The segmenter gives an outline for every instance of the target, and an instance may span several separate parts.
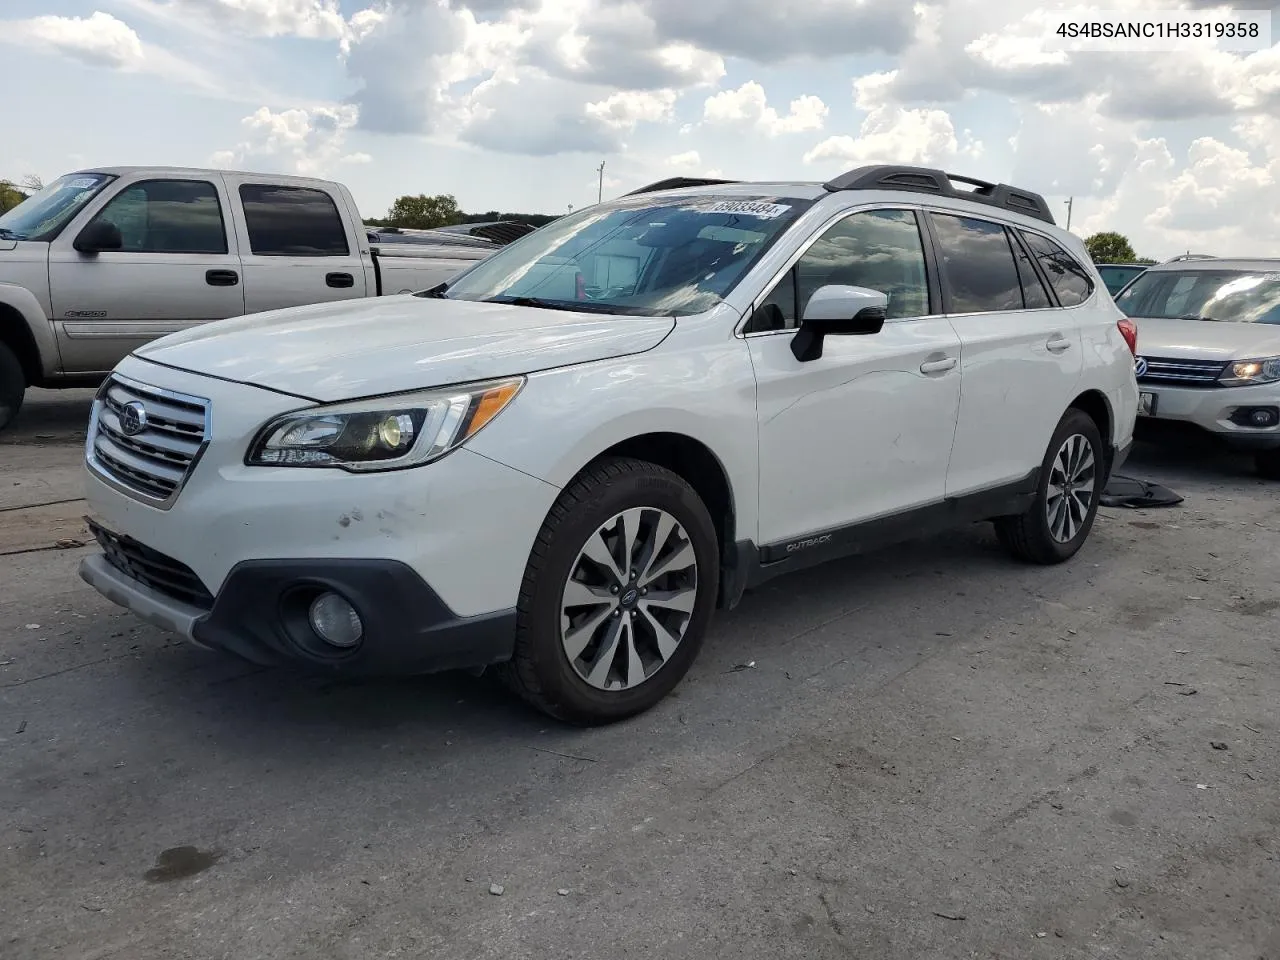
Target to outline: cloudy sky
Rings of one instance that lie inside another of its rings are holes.
[[[1052,48],[1051,30],[1064,5],[961,0],[574,0],[0,0],[0,56],[8,82],[0,141],[0,177],[53,176],[79,167],[120,163],[219,166],[320,175],[347,182],[367,216],[379,216],[400,193],[453,193],[464,209],[555,213],[595,201],[601,160],[606,198],[676,172],[741,178],[820,179],[865,162],[921,163],[1041,191],[1064,222],[1067,196],[1074,196],[1073,231],[1120,230],[1145,255],[1160,258],[1187,251],[1280,256],[1280,48],[1240,55],[1203,47],[1175,53],[1065,52]],[[1109,0],[1102,10],[1207,8],[1205,0]]]

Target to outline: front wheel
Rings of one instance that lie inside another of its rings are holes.
[[[1255,464],[1258,474],[1268,480],[1280,480],[1280,449],[1272,449],[1258,452],[1255,457]]]
[[[17,356],[5,343],[0,342],[0,430],[6,428],[16,417],[22,405],[26,384],[24,372]]]
[[[501,671],[505,682],[530,704],[561,720],[584,725],[614,722],[645,711],[663,699],[683,678],[699,651],[714,608],[719,577],[718,539],[707,509],[692,487],[676,474],[652,463],[614,457],[591,466],[563,491],[544,522],[529,560],[520,595],[515,654]]]
[[[1073,556],[1085,542],[1093,525],[1106,476],[1104,453],[1100,433],[1093,419],[1081,410],[1071,408],[1064,415],[1052,437],[1041,466],[1037,493],[1031,506],[1024,514],[996,519],[995,528],[1000,541],[1016,558],[1032,563],[1047,565],[1061,563]]]

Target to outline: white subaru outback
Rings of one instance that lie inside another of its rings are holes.
[[[118,366],[95,400],[86,449],[91,524],[103,551],[82,561],[81,576],[112,601],[192,641],[255,661],[366,675],[500,666],[511,686],[540,709],[574,723],[602,723],[633,715],[665,697],[692,665],[715,607],[733,607],[748,588],[781,573],[950,525],[989,520],[1014,555],[1040,565],[1068,560],[1088,538],[1105,480],[1129,449],[1136,411],[1135,328],[1113,305],[1077,238],[1057,228],[1040,195],[918,167],[861,167],[826,184],[669,180],[556,220],[441,286],[417,295],[289,309],[208,324],[143,346]]]

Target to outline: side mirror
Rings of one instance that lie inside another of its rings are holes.
[[[74,250],[89,255],[95,255],[100,252],[121,250],[123,246],[123,238],[120,230],[112,221],[98,220],[87,226],[78,236],[73,244]]]
[[[884,293],[867,288],[843,285],[824,285],[814,292],[806,305],[799,329],[791,344],[792,353],[801,363],[819,359],[822,355],[824,337],[830,335],[866,335],[880,333],[886,318],[888,299]]]

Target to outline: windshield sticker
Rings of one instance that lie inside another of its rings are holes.
[[[69,189],[82,190],[93,188],[98,182],[96,178],[90,177],[79,177],[69,181],[66,185]]]
[[[757,201],[741,200],[728,201],[718,201],[706,208],[702,208],[702,212],[713,213],[731,213],[747,215],[763,219],[774,219],[786,213],[792,209],[790,205],[776,204]]]
[[[1275,282],[1280,281],[1280,273],[1269,273],[1264,276],[1264,279],[1268,281]]]

